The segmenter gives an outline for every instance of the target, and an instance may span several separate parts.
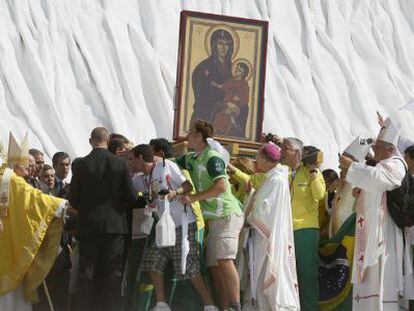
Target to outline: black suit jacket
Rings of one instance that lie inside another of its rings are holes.
[[[136,197],[131,178],[125,160],[110,153],[107,149],[99,148],[94,148],[90,154],[76,162],[72,169],[73,173],[72,179],[68,196],[68,200],[73,207],[79,210],[78,218],[78,230],[80,235],[122,234],[128,234],[127,215],[127,211],[136,201]]]

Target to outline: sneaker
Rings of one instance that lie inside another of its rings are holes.
[[[205,305],[204,307],[204,311],[219,311],[219,310],[216,306],[212,305]]]
[[[242,310],[241,307],[240,303],[234,303],[233,305],[232,303],[228,310],[229,311],[240,311]]]
[[[157,302],[155,306],[150,310],[152,311],[172,311],[168,304],[164,302]]]

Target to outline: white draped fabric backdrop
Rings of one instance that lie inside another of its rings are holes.
[[[401,123],[403,135],[414,138],[414,112],[401,113],[397,110],[414,97],[414,0],[139,0],[0,0],[0,139],[6,144],[11,129],[20,140],[29,131],[31,146],[44,150],[49,158],[55,151],[64,150],[75,156],[82,156],[89,152],[88,138],[92,128],[99,125],[106,126],[112,131],[124,134],[136,143],[143,143],[154,137],[172,138],[173,118],[173,100],[176,72],[180,10],[189,10],[242,17],[269,21],[264,130],[284,136],[298,136],[307,144],[316,145],[326,153],[325,167],[336,167],[336,156],[356,135],[373,136],[378,132],[375,111],[379,111],[385,116],[391,115]]]

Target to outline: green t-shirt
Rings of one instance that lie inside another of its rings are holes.
[[[176,163],[184,169],[188,170],[190,174],[197,192],[202,192],[208,190],[214,185],[214,181],[220,178],[224,178],[226,183],[226,191],[216,197],[201,201],[200,202],[204,218],[207,219],[214,219],[224,217],[235,213],[239,215],[242,214],[241,204],[232,193],[230,184],[227,177],[225,164],[220,154],[208,147],[199,155],[193,152],[191,152],[176,160]]]

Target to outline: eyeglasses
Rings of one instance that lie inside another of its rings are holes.
[[[281,147],[282,150],[287,151],[293,151],[294,152],[298,150],[296,149],[284,146],[283,144]]]

